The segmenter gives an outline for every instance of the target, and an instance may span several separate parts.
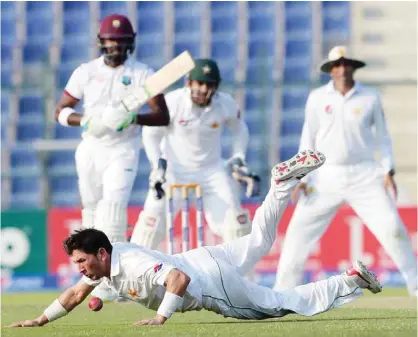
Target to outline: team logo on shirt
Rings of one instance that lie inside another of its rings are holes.
[[[211,127],[211,128],[215,129],[219,127],[219,123],[215,122],[210,125]]]
[[[122,83],[126,86],[131,84],[131,77],[127,76],[123,76],[122,79]]]
[[[313,187],[311,186],[310,185],[307,189],[307,195],[310,195],[311,194],[315,191]]]
[[[179,120],[180,121],[178,123],[182,126],[187,126],[189,122],[190,121],[184,120]]]
[[[137,297],[137,291],[133,289],[128,289],[128,292],[131,297]]]
[[[331,105],[327,105],[325,108],[325,112],[328,114],[332,113],[332,106]]]
[[[160,263],[156,265],[155,264],[154,269],[153,267],[155,273],[156,273],[162,269],[163,265],[163,263]]]
[[[355,114],[358,115],[361,113],[361,109],[359,108],[355,108],[354,111]]]

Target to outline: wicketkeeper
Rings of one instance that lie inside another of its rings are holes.
[[[143,127],[143,140],[145,151],[153,168],[149,180],[150,189],[142,212],[140,213],[130,241],[156,250],[166,235],[166,204],[163,191],[169,184],[200,184],[202,189],[204,213],[210,229],[225,241],[229,241],[247,234],[251,231],[251,222],[248,210],[241,207],[241,193],[236,187],[237,182],[245,186],[247,197],[257,196],[260,191],[260,178],[248,169],[245,159],[249,136],[248,129],[242,117],[240,109],[235,100],[228,94],[218,91],[221,77],[216,61],[209,59],[196,59],[194,68],[190,73],[185,87],[168,93],[165,97],[170,114],[170,122],[167,127]],[[226,126],[232,133],[232,154],[226,168],[221,153],[221,133]],[[180,194],[175,199],[175,214],[179,210],[181,203]],[[228,169],[233,172],[233,180]]]

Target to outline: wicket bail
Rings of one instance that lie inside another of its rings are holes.
[[[175,237],[174,232],[174,221],[176,216],[174,206],[174,193],[176,189],[181,189],[182,193],[181,225],[182,231],[182,253],[190,249],[190,239],[189,205],[189,190],[192,189],[195,191],[196,203],[196,217],[197,239],[197,246],[202,248],[204,239],[203,226],[203,205],[202,192],[200,184],[171,184],[168,188],[166,195],[167,199],[167,252],[172,255],[174,254],[174,241]]]

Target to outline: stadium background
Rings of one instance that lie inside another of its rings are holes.
[[[393,139],[397,171],[396,179],[400,189],[399,208],[416,244],[416,133],[417,28],[416,26],[416,2],[348,2],[342,1],[320,2],[244,2],[80,2],[9,2],[1,1],[1,203],[2,211],[1,246],[2,290],[28,290],[65,286],[74,281],[74,273],[61,248],[62,239],[73,229],[80,227],[79,200],[74,162],[74,150],[80,136],[79,128],[65,128],[54,123],[54,105],[73,70],[81,63],[99,55],[96,36],[100,19],[114,12],[128,15],[137,31],[136,57],[157,69],[187,48],[194,57],[213,57],[219,63],[223,78],[222,89],[233,94],[242,108],[250,130],[251,139],[247,155],[249,166],[266,178],[270,165],[288,157],[297,150],[304,114],[304,105],[310,89],[329,80],[318,72],[318,65],[333,45],[347,44],[356,58],[366,60],[368,67],[358,72],[357,79],[381,89],[386,114]],[[319,278],[343,268],[350,259],[360,257],[373,267],[387,284],[400,285],[402,281],[384,251],[351,211],[345,208],[338,213],[329,230],[311,257],[307,266],[306,280]],[[144,200],[148,186],[149,163],[142,152],[129,212],[129,222],[133,223]],[[270,286],[281,243],[292,210],[290,206],[279,228],[279,237],[270,255],[258,266],[259,282]],[[229,152],[230,138],[225,133],[223,143],[225,157]],[[243,200],[252,212],[261,200]],[[216,238],[206,235],[207,243],[216,242]],[[265,192],[269,179],[264,178]]]

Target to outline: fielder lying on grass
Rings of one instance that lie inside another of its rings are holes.
[[[291,193],[301,178],[324,163],[325,158],[321,153],[314,151],[302,151],[291,159],[272,168],[271,188],[264,201],[255,214],[251,234],[217,246],[208,246],[171,256],[130,243],[111,243],[103,232],[93,229],[80,230],[72,234],[64,243],[64,248],[78,268],[83,277],[77,284],[63,292],[38,318],[14,323],[11,327],[31,327],[44,325],[66,315],[84,300],[101,281],[111,287],[121,296],[142,304],[148,308],[157,311],[155,318],[138,321],[135,325],[162,325],[176,312],[182,312],[205,309],[225,316],[241,319],[262,319],[280,317],[293,313],[308,316],[318,314],[352,301],[360,297],[363,289],[368,289],[374,293],[381,292],[381,286],[376,278],[358,261],[343,274],[320,281],[300,286],[293,289],[277,292],[246,280],[244,276],[270,249],[275,239],[277,225],[288,203]]]

